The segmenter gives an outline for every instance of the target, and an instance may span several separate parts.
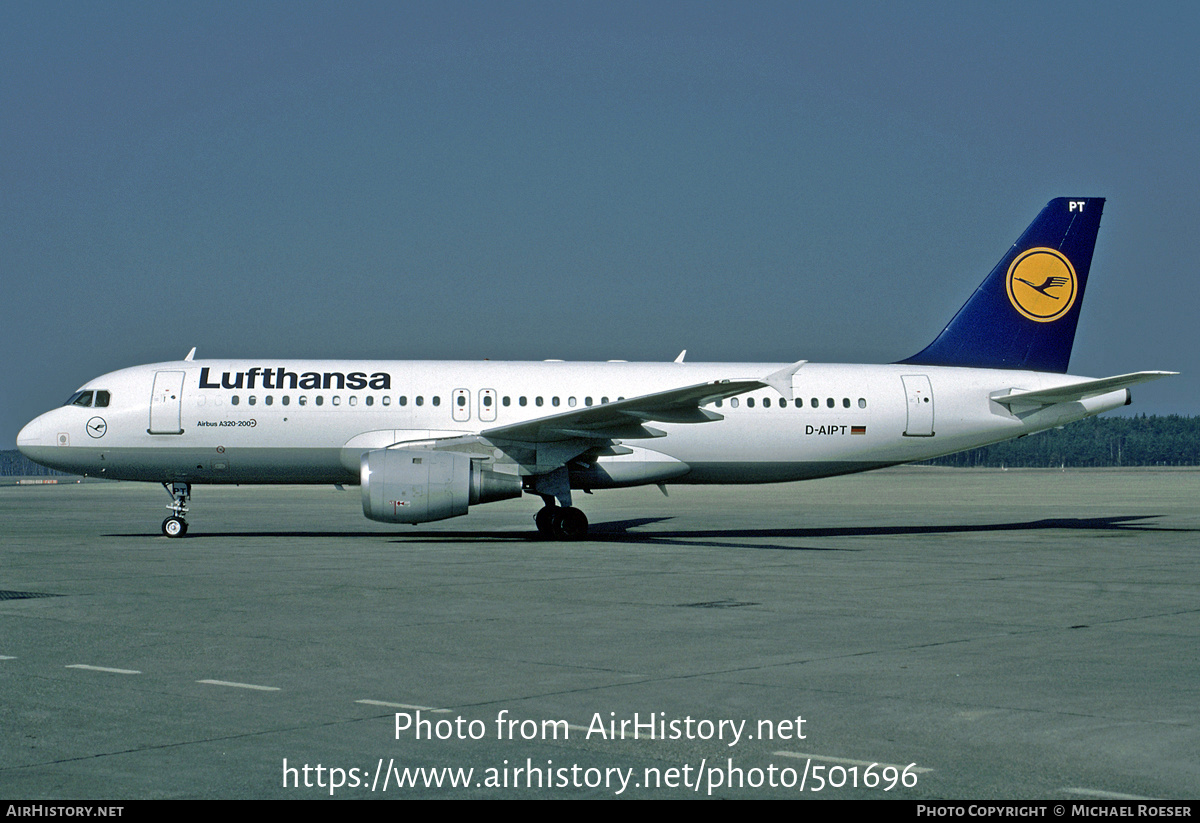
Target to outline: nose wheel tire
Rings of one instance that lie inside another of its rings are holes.
[[[185,536],[187,532],[187,523],[183,518],[175,516],[170,516],[164,520],[161,527],[163,535],[170,538],[179,538]]]

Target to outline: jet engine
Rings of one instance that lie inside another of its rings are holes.
[[[441,520],[466,514],[469,505],[519,497],[522,493],[521,477],[483,469],[481,461],[474,461],[467,455],[452,452],[411,449],[375,449],[362,455],[360,469],[363,512],[367,518],[384,522],[417,523]]]

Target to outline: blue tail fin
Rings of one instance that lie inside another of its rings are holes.
[[[1104,203],[1104,198],[1056,198],[1047,205],[935,340],[921,352],[901,363],[915,365],[936,365],[1029,370],[1066,373]]]

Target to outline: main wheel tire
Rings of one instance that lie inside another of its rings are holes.
[[[166,537],[173,538],[179,538],[185,536],[187,532],[187,524],[185,520],[177,516],[170,516],[162,522],[162,532]]]
[[[585,514],[579,509],[572,507],[559,508],[552,522],[553,535],[556,539],[565,540],[576,540],[585,537],[588,531],[588,521]]]
[[[558,511],[558,507],[544,506],[534,515],[535,524],[538,531],[541,535],[550,536],[553,534],[553,522]]]

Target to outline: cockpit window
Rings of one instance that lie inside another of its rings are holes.
[[[110,402],[110,392],[102,390],[94,391],[90,390],[76,392],[63,404],[85,407],[90,407],[94,406],[99,408],[108,407]]]

